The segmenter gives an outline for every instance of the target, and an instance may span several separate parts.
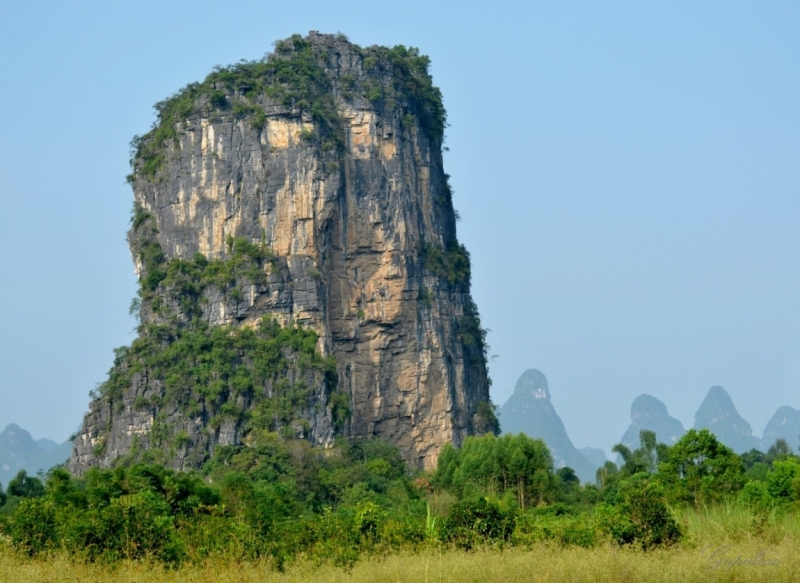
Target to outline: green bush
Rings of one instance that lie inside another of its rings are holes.
[[[714,435],[706,429],[700,430],[691,429],[666,451],[666,460],[659,465],[658,475],[660,481],[664,484],[671,499],[699,506],[705,503],[720,501],[726,496],[735,494],[744,484],[742,459],[729,448],[718,441]]]
[[[590,515],[584,512],[578,514],[551,512],[552,506],[524,513],[517,516],[512,538],[513,544],[529,546],[544,542],[554,542],[563,546],[578,546],[588,548],[595,546],[599,541],[596,524]]]
[[[660,546],[667,546],[678,542],[682,536],[681,529],[668,508],[663,489],[659,483],[646,473],[640,473],[620,482],[616,499],[611,503],[598,506],[597,513],[599,525],[614,541],[621,545],[634,544],[644,549]]]
[[[497,407],[488,401],[479,401],[476,407],[475,420],[475,433],[478,435],[489,434],[497,436],[500,435],[500,425],[499,420],[495,412]]]
[[[542,440],[530,438],[521,433],[516,435],[468,437],[460,450],[446,444],[439,456],[435,478],[437,485],[452,492],[462,498],[478,493],[489,493],[501,496],[507,492],[511,494],[521,509],[550,501],[555,498],[557,486],[553,473],[552,458],[548,448]]]
[[[770,494],[766,484],[761,481],[749,481],[740,492],[738,498],[746,507],[751,508],[757,512],[762,513],[766,511],[774,505],[775,501]]]
[[[443,520],[439,535],[442,541],[454,544],[460,548],[469,549],[484,543],[497,543],[509,540],[514,529],[514,512],[510,509],[501,509],[500,504],[485,497],[477,497],[459,501],[453,504],[447,517]]]
[[[19,498],[29,498],[41,496],[44,492],[45,488],[41,481],[37,477],[28,476],[26,470],[20,470],[15,477],[9,481],[7,489],[7,495]]]
[[[24,553],[31,556],[57,548],[58,539],[56,509],[55,504],[50,500],[42,498],[27,498],[20,502],[9,522],[8,533],[15,546]]]
[[[775,500],[781,502],[785,502],[800,501],[800,461],[796,457],[774,462],[773,469],[767,476],[767,489],[771,497]]]
[[[444,248],[430,244],[424,244],[422,251],[425,269],[447,282],[450,286],[457,287],[468,286],[471,278],[470,255],[463,245],[454,240]]]
[[[151,491],[144,489],[134,494],[124,495],[111,500],[110,504],[101,513],[102,523],[101,527],[103,556],[109,560],[154,558],[169,562],[177,561],[182,555],[178,542],[174,521],[169,505],[162,497]]]

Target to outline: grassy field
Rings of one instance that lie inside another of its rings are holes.
[[[683,582],[704,581],[779,582],[800,581],[800,556],[796,540],[786,539],[780,543],[767,546],[758,541],[706,548],[679,548],[649,552],[633,551],[610,546],[591,549],[538,546],[530,549],[488,550],[467,553],[456,551],[429,551],[418,554],[397,554],[360,561],[351,570],[298,563],[281,574],[266,565],[217,562],[171,570],[140,563],[119,564],[113,567],[75,563],[63,557],[55,557],[49,560],[24,561],[13,555],[0,555],[0,582],[107,582],[114,581],[134,583],[179,582],[208,583],[305,582],[452,582],[475,583],[488,581],[517,582],[543,581],[550,582]]]
[[[722,505],[703,512],[687,511],[679,515],[688,533],[685,541],[673,548],[646,552],[609,545],[589,549],[542,544],[529,548],[485,549],[472,552],[432,549],[417,553],[396,553],[362,559],[350,570],[300,561],[290,565],[285,573],[276,572],[268,563],[239,563],[221,560],[171,569],[143,562],[118,563],[114,566],[76,562],[58,554],[47,559],[26,560],[9,549],[0,550],[0,582],[64,582],[191,583],[334,582],[371,583],[376,581],[419,583],[449,582],[466,583],[491,581],[508,582],[680,582],[694,581],[779,582],[800,581],[800,523],[795,514],[771,515],[761,522],[739,507]]]

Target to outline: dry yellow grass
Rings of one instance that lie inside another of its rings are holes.
[[[644,583],[653,582],[800,582],[800,523],[797,513],[772,513],[761,522],[749,509],[733,504],[698,511],[686,509],[677,514],[687,531],[686,539],[674,548],[646,552],[609,545],[588,549],[542,544],[532,548],[488,549],[467,553],[454,550],[427,550],[420,553],[403,552],[362,559],[351,569],[300,562],[289,565],[285,573],[278,572],[267,563],[240,563],[220,559],[200,565],[188,565],[169,570],[159,565],[135,562],[110,565],[81,563],[63,555],[34,559],[24,559],[10,549],[8,541],[0,538],[0,582],[83,583],[294,583],[299,582],[330,583],[358,583],[395,582],[399,583],[562,582]]]
[[[593,549],[565,548],[543,545],[531,549],[487,550],[468,553],[456,551],[428,551],[418,554],[403,553],[367,559],[357,563],[351,570],[300,563],[289,567],[286,573],[277,573],[267,564],[234,564],[220,561],[198,566],[186,566],[175,570],[139,563],[122,563],[113,567],[78,563],[57,556],[46,560],[24,560],[9,552],[0,552],[0,582],[92,583],[122,582],[127,583],[217,583],[291,583],[304,581],[353,583],[396,582],[444,582],[473,583],[495,581],[507,583],[522,582],[687,582],[702,581],[781,582],[800,581],[800,557],[797,541],[788,537],[776,544],[768,545],[755,540],[724,546],[717,541],[709,549],[700,545],[682,546],[669,550],[645,552],[606,546]],[[731,564],[738,558],[757,564]]]

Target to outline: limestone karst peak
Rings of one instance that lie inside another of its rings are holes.
[[[523,373],[517,382],[513,394],[500,409],[500,424],[505,433],[524,433],[531,437],[542,439],[549,446],[556,468],[567,466],[572,468],[580,479],[585,482],[594,482],[596,469],[601,465],[595,462],[602,457],[597,450],[590,450],[591,461],[576,449],[569,437],[562,421],[552,404],[547,379],[543,373],[535,369],[529,369]]]
[[[766,425],[761,443],[762,450],[766,451],[779,439],[784,439],[793,451],[800,449],[800,411],[788,406],[781,406],[775,413]]]
[[[695,429],[701,429],[706,428],[716,435],[720,441],[738,453],[743,453],[752,449],[758,449],[761,445],[759,440],[753,436],[750,424],[740,416],[728,392],[721,386],[712,386],[695,415]]]
[[[643,394],[635,398],[631,406],[631,424],[623,435],[620,441],[631,449],[639,448],[640,438],[640,432],[644,429],[655,432],[658,441],[670,445],[675,443],[686,431],[680,421],[670,416],[665,404],[658,399],[648,394]]]
[[[529,396],[538,399],[551,400],[547,379],[541,371],[534,369],[529,369],[522,374],[518,380],[515,387],[514,394],[522,396]]]
[[[381,437],[398,446],[412,467],[432,467],[444,442],[461,443],[468,435],[497,430],[489,397],[484,335],[472,296],[469,254],[458,241],[451,191],[443,166],[442,144],[446,115],[441,96],[428,71],[429,59],[413,48],[359,47],[342,36],[312,33],[279,41],[266,59],[219,68],[158,104],[154,129],[134,140],[131,176],[134,210],[128,237],[141,288],[135,302],[140,319],[139,338],[116,354],[114,369],[99,390],[77,438],[70,468],[78,472],[145,456],[176,468],[200,468],[219,446],[242,447],[252,431],[267,431],[325,446],[339,436],[350,438]]]

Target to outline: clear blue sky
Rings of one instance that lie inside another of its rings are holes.
[[[344,32],[357,44],[415,45],[432,58],[434,81],[442,88],[449,117],[446,163],[462,220],[458,231],[473,257],[473,289],[496,359],[490,363],[495,403],[504,403],[524,369],[538,367],[548,376],[555,405],[576,445],[610,447],[627,428],[631,400],[644,391],[656,396],[688,427],[709,386],[722,383],[758,436],[779,405],[800,406],[800,6],[795,2],[490,2],[153,2],[30,2],[0,3],[0,307],[0,427],[15,421],[38,437],[64,439],[78,427],[91,390],[112,364],[112,348],[131,342],[134,323],[126,312],[137,287],[125,239],[132,194],[125,182],[130,137],[147,130],[155,117],[150,106],[220,65],[263,56],[275,40],[306,31]]]

